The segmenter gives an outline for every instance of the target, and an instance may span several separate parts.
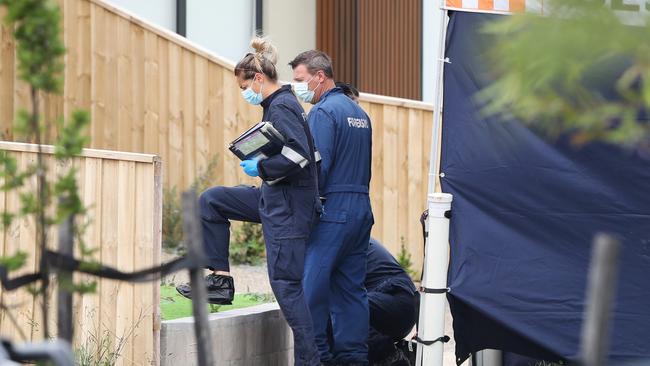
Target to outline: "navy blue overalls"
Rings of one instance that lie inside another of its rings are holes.
[[[343,94],[341,88],[335,88],[325,93],[309,113],[308,120],[317,149],[321,156],[319,182],[320,195],[326,198],[320,221],[312,233],[307,249],[304,284],[306,297],[312,316],[316,341],[322,362],[355,363],[367,363],[367,346],[369,313],[367,296],[364,281],[366,274],[366,260],[370,231],[373,220],[368,191],[371,174],[371,126],[369,117],[357,104]],[[327,331],[330,316],[332,321],[333,345],[329,346]]]
[[[317,170],[314,160],[314,149],[312,137],[305,119],[304,111],[291,90],[290,86],[284,86],[262,101],[263,121],[269,121],[286,139],[282,153],[260,161],[258,166],[259,174],[263,181],[260,188],[248,186],[210,188],[200,196],[200,206],[205,248],[212,270],[229,271],[229,253],[230,219],[262,223],[267,255],[268,272],[271,286],[281,309],[293,332],[295,365],[319,365],[319,359],[314,340],[311,316],[305,300],[302,284],[306,244],[311,230],[318,220],[321,208],[317,187]],[[283,177],[282,181],[273,185],[265,183]]]
[[[369,360],[374,362],[385,358],[395,351],[395,343],[407,335],[416,323],[418,293],[410,277],[391,254],[377,241],[371,237],[369,244],[367,270],[365,285],[368,293],[370,316],[370,326],[368,343],[369,349]]]

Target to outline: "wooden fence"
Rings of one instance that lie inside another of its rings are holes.
[[[81,224],[88,224],[84,239],[87,246],[98,249],[95,258],[105,264],[128,272],[149,267],[160,263],[161,247],[162,183],[160,159],[153,155],[126,153],[88,149],[68,164],[63,164],[53,159],[51,147],[47,147],[45,160],[49,167],[48,176],[53,179],[73,165],[78,171],[77,176],[82,200],[90,212]],[[106,280],[100,280],[95,294],[75,295],[74,308],[75,348],[90,352],[101,348],[100,341],[107,340],[113,342],[104,349],[111,351],[123,339],[123,348],[117,365],[144,365],[159,364],[159,282],[136,284]],[[20,341],[23,333],[27,339],[42,340],[43,334],[41,306],[26,289],[22,288],[11,292],[0,291],[1,302],[10,309],[0,311],[0,334],[14,341]],[[23,219],[15,222],[0,234],[2,241],[0,255],[10,255],[21,249],[28,254],[27,266],[11,276],[38,271],[39,252],[35,242],[35,225],[32,219]],[[8,150],[17,159],[19,167],[23,169],[36,162],[36,146],[20,143],[0,142],[0,150]],[[20,207],[19,192],[6,193],[0,191],[0,211],[16,213]],[[56,291],[51,296],[50,329],[56,331]],[[56,250],[56,231],[49,234],[51,248]],[[33,178],[24,188],[34,191],[36,183]],[[91,277],[75,275],[76,281],[89,280]],[[15,317],[16,325],[9,317]]]
[[[158,154],[162,159],[165,173],[164,187],[187,188],[212,159],[216,158],[215,184],[256,183],[241,172],[237,160],[226,150],[226,144],[261,117],[261,109],[247,104],[241,97],[233,75],[233,65],[173,33],[154,26],[100,0],[59,0],[63,13],[64,39],[67,50],[64,92],[62,96],[48,97],[42,108],[50,122],[60,115],[69,115],[74,108],[83,108],[91,111],[91,148]],[[371,197],[376,220],[373,235],[383,241],[395,254],[403,241],[413,258],[417,270],[421,266],[423,253],[418,217],[425,206],[432,117],[432,105],[401,99],[362,94],[361,104],[371,117],[374,131]],[[28,93],[24,84],[16,79],[14,46],[8,30],[3,28],[0,32],[0,133],[7,139],[13,139],[11,122],[18,109],[27,105]]]

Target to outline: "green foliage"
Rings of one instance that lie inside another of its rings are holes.
[[[169,189],[165,189],[163,193],[162,243],[165,250],[172,253],[185,254],[185,248],[183,242],[182,215],[181,197],[176,187]],[[216,155],[214,155],[203,170],[201,170],[189,188],[194,189],[199,194],[209,188],[214,184],[214,175],[218,160]]]
[[[572,0],[551,0],[545,9],[550,9],[543,17],[529,13],[506,17],[486,25],[484,31],[498,40],[490,52],[492,71],[497,77],[495,82],[480,93],[479,100],[486,103],[484,112],[507,118],[513,115],[526,122],[537,122],[536,126],[552,137],[570,131],[573,143],[580,144],[593,140],[597,140],[639,148],[650,148],[650,124],[639,121],[638,112],[650,107],[650,20],[643,26],[630,27],[624,24],[611,9],[596,1]],[[617,95],[615,99],[607,97],[605,93]]]
[[[10,256],[6,256],[0,257],[0,266],[4,267],[9,271],[13,271],[18,269],[22,267],[25,263],[27,258],[27,254],[23,251],[19,251],[14,254]]]
[[[243,222],[240,227],[234,230],[231,241],[230,248],[230,259],[233,264],[244,264],[257,265],[263,262],[265,255],[265,246],[261,224],[247,222]]]
[[[62,57],[65,51],[60,35],[60,16],[59,9],[54,1],[40,0],[0,0],[0,6],[7,7],[6,23],[15,25],[14,36],[17,42],[17,53],[19,76],[35,89],[42,90],[46,92],[60,92],[62,82],[61,73],[63,69]]]
[[[64,159],[78,155],[81,153],[85,145],[89,143],[90,139],[87,133],[85,133],[90,121],[90,116],[87,111],[77,110],[72,113],[71,119],[66,124],[62,119],[57,122],[60,132],[61,130],[59,139],[55,149],[55,156],[59,159]]]
[[[400,265],[407,273],[411,278],[415,279],[419,277],[419,273],[413,269],[413,263],[411,259],[412,257],[410,253],[406,248],[404,241],[404,237],[401,237],[401,246],[396,259]]]
[[[182,242],[183,237],[182,222],[182,215],[180,195],[177,192],[176,186],[172,188],[164,190],[163,195],[162,230],[162,241],[163,249],[169,252],[175,252],[181,254],[185,253],[185,249]]]

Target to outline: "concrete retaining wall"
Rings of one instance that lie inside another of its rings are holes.
[[[213,350],[217,366],[251,366],[255,365],[284,366],[293,364],[293,341],[291,332],[276,303],[271,303],[246,308],[210,314],[209,320],[214,346]],[[183,318],[162,322],[161,335],[161,366],[184,365],[191,366],[196,364],[196,351],[193,318]]]

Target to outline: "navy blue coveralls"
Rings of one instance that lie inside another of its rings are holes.
[[[282,153],[260,161],[258,165],[259,174],[263,181],[260,188],[248,186],[225,187],[219,186],[208,189],[199,197],[205,249],[212,270],[229,271],[229,253],[230,219],[262,223],[267,255],[268,272],[271,286],[281,309],[293,332],[295,365],[318,365],[319,359],[314,340],[311,316],[304,296],[302,284],[306,244],[311,230],[318,220],[321,210],[317,187],[317,170],[314,160],[314,148],[311,134],[305,119],[304,111],[287,84],[261,102],[264,112],[262,121],[269,121],[286,138]],[[270,185],[265,182],[283,177],[283,181]]]
[[[368,313],[368,301],[364,284],[366,273],[366,260],[370,231],[373,220],[368,191],[371,174],[371,126],[369,117],[359,106],[344,94],[340,88],[334,88],[325,93],[309,113],[308,120],[317,149],[321,156],[319,182],[320,195],[326,198],[319,224],[314,228],[307,249],[304,281],[305,293],[312,316],[316,341],[322,362],[367,363]],[[327,333],[328,322],[331,317],[333,332],[333,344],[330,349]]]
[[[416,323],[418,297],[418,293],[410,277],[391,254],[375,239],[371,238],[368,251],[367,273],[365,284],[368,294],[370,317],[370,326],[368,344],[370,361],[378,361],[387,357],[396,350],[394,343],[406,337]]]

